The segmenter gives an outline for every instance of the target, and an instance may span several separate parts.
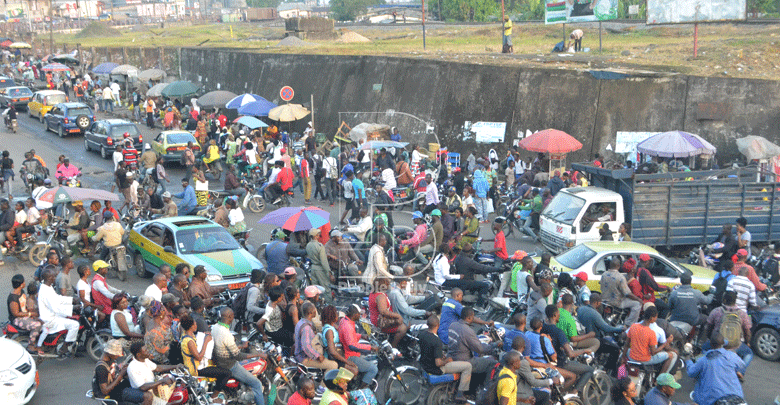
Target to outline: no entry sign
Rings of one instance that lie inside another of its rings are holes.
[[[291,101],[294,96],[294,90],[289,86],[285,86],[281,88],[280,92],[280,96],[282,100],[287,101]]]

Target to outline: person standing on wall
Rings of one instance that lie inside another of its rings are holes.
[[[503,33],[502,38],[502,53],[513,53],[513,46],[511,38],[512,32],[512,26],[513,28],[512,22],[509,16],[505,16],[502,28]]]

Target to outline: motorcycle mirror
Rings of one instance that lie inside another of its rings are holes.
[[[170,246],[165,246],[164,248],[164,252],[170,253],[174,253],[174,251],[172,247]]]

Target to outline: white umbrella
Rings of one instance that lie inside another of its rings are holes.
[[[158,69],[149,69],[142,71],[138,75],[139,80],[160,80],[166,77],[165,71]]]
[[[138,70],[135,66],[124,64],[126,65],[120,65],[111,70],[110,74],[114,75],[137,76],[138,74]]]
[[[743,138],[736,139],[736,143],[739,151],[746,156],[748,160],[753,160],[770,159],[780,155],[780,146],[777,145],[767,140],[765,137],[751,135]]]
[[[303,118],[310,114],[309,110],[299,104],[284,104],[270,110],[268,114],[269,119],[282,122],[289,122],[298,120]]]
[[[164,89],[171,83],[158,83],[151,88],[146,93],[147,97],[161,97],[163,89]]]
[[[15,42],[11,44],[10,43],[9,48],[16,49],[30,49],[31,47],[31,45],[25,42]]]

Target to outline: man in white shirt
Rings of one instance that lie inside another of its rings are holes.
[[[338,164],[335,158],[331,156],[327,156],[322,162],[322,166],[325,171],[325,190],[328,195],[330,206],[333,206],[336,198],[337,189],[338,169]]]
[[[117,106],[121,106],[120,91],[121,90],[120,85],[116,82],[111,82],[110,86],[112,93],[113,98]]]
[[[53,207],[53,203],[40,200],[40,198],[44,193],[50,189],[51,183],[51,179],[46,179],[39,182],[37,187],[32,191],[31,195],[35,200],[35,205],[38,210],[44,210],[49,209]]]
[[[365,241],[365,236],[368,231],[372,228],[373,223],[372,219],[368,214],[368,207],[362,207],[360,211],[360,219],[356,225],[349,226],[345,228],[345,232],[353,233],[360,241]]]
[[[56,278],[56,272],[53,270],[45,270],[42,276],[43,282],[40,287],[38,296],[39,316],[44,323],[44,327],[38,341],[40,347],[48,334],[66,330],[65,343],[59,354],[61,358],[71,355],[71,347],[77,338],[79,326],[79,322],[71,319],[66,318],[73,315],[73,305],[76,299],[69,297],[64,297],[56,293],[52,286]]]
[[[124,161],[123,148],[122,144],[118,144],[112,154],[112,159],[114,166],[114,173],[117,170],[119,162],[120,162]]]
[[[440,285],[446,288],[453,288],[457,287],[463,290],[467,290],[476,293],[481,297],[485,297],[489,291],[490,285],[485,282],[470,280],[463,280],[464,275],[451,274],[450,259],[454,256],[449,244],[444,243],[439,246],[439,254],[434,260],[433,265],[435,282]]]
[[[433,182],[431,174],[426,174],[425,179],[427,185],[426,190],[425,202],[426,206],[423,213],[427,214],[438,208],[440,201],[438,193],[438,189],[437,184]]]
[[[385,250],[387,245],[387,236],[383,234],[379,234],[377,237],[377,243],[373,245],[369,251],[366,268],[363,274],[363,282],[372,287],[374,281],[377,277],[393,279],[393,275],[390,273],[387,259],[385,254]]]
[[[749,306],[760,307],[759,303],[757,299],[756,289],[753,283],[747,276],[748,270],[748,266],[743,266],[738,269],[738,275],[731,278],[728,282],[726,290],[729,291],[735,291],[737,294],[736,306],[743,310],[747,311]]]
[[[154,372],[162,373],[167,372],[183,366],[181,364],[175,365],[158,365],[150,360],[144,342],[134,342],[129,349],[134,358],[129,364],[127,368],[127,376],[132,389],[138,390],[142,392],[143,400],[143,404],[151,404],[153,395],[152,390],[156,388],[160,385],[169,385],[174,383],[175,379],[171,376],[166,376],[155,381]],[[141,398],[132,398],[134,401]]]
[[[144,295],[148,296],[152,298],[157,301],[162,301],[162,297],[163,293],[162,289],[166,287],[167,283],[166,277],[161,273],[157,273],[153,278],[153,283],[145,290]]]

